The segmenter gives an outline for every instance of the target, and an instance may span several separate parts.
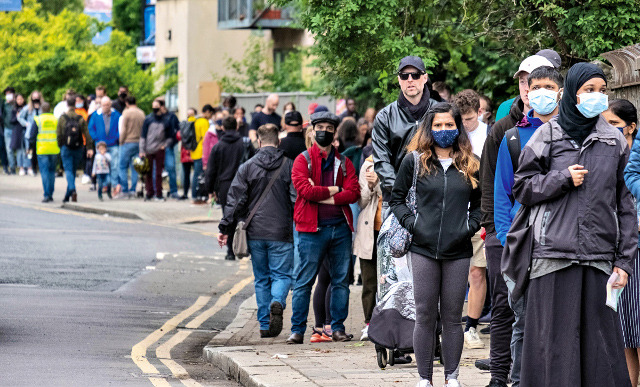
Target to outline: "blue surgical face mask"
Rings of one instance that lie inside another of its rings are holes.
[[[452,146],[457,139],[459,135],[458,129],[445,129],[447,130],[432,131],[433,138],[437,146],[441,148],[448,148]]]
[[[608,95],[598,92],[593,92],[591,93],[584,93],[577,95],[580,99],[580,103],[576,105],[577,108],[584,117],[588,118],[592,118],[597,116],[608,109]]]
[[[624,133],[624,128],[625,130],[626,126],[624,127],[616,127],[617,129],[621,131],[621,133],[625,134]]]
[[[75,107],[79,109],[84,107],[84,104],[82,103],[77,103],[76,102]]]
[[[528,95],[530,107],[537,113],[541,115],[548,115],[552,113],[556,108],[558,104],[558,92],[542,88],[534,91],[530,91]]]

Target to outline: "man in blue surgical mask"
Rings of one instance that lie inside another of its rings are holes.
[[[512,192],[515,171],[519,153],[537,129],[558,113],[558,104],[564,82],[562,75],[553,67],[542,66],[534,69],[528,77],[528,98],[531,108],[520,122],[513,128],[507,131],[500,145],[497,158],[494,188],[494,218],[497,238],[504,247],[507,233],[516,214],[521,205],[514,198]],[[524,323],[525,311],[524,296],[517,300],[509,300],[515,315],[511,344],[512,365],[511,378],[514,386],[519,386],[520,376],[520,363],[524,333]],[[512,154],[513,150],[518,150],[517,154]]]

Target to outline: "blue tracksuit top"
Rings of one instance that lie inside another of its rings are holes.
[[[500,145],[498,153],[497,160],[494,184],[494,219],[496,231],[496,236],[503,246],[505,245],[506,237],[516,213],[520,209],[521,204],[515,200],[512,194],[512,189],[514,182],[514,172],[510,154],[508,148],[507,143],[508,139],[504,137]],[[530,110],[527,114],[517,125],[520,136],[520,148],[522,150],[533,134],[543,123],[540,119],[533,117],[533,110]]]

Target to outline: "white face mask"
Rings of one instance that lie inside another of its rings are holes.
[[[12,102],[14,97],[14,95],[10,93],[5,95],[7,96],[5,98],[7,103],[8,102]]]

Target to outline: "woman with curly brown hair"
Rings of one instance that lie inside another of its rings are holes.
[[[445,366],[446,385],[452,387],[460,386],[457,379],[464,338],[460,319],[464,303],[470,259],[473,253],[471,238],[480,228],[480,189],[478,183],[479,159],[473,154],[471,143],[464,129],[459,111],[453,104],[439,102],[427,115],[407,148],[408,153],[402,161],[393,189],[390,205],[394,214],[402,225],[413,235],[410,251],[416,309],[416,322],[414,332],[414,349],[420,377],[419,387],[432,387],[434,342],[438,304],[443,327],[442,356]],[[417,177],[415,183],[416,198],[415,213],[405,203],[414,178],[414,172]]]

